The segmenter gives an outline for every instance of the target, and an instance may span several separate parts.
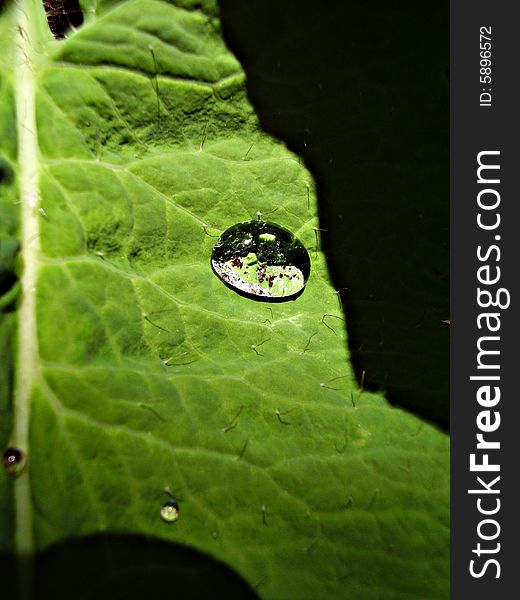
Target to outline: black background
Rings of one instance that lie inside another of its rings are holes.
[[[256,0],[220,0],[221,14],[225,39],[246,70],[249,95],[265,130],[282,140],[303,159],[317,182],[322,246],[326,254],[335,289],[340,290],[347,321],[350,348],[358,381],[365,370],[365,387],[384,392],[389,400],[445,428],[449,427],[449,325],[442,322],[449,318],[449,6],[447,2],[383,1],[354,0],[325,2]]]

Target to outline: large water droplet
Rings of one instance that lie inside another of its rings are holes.
[[[161,519],[165,522],[170,524],[175,522],[179,519],[180,513],[178,504],[171,500],[165,503],[161,508],[160,513]]]
[[[257,300],[272,301],[282,301],[294,299],[302,293],[310,273],[310,260],[308,252],[298,239],[289,231],[273,223],[257,220],[237,224],[226,230],[219,238],[213,250],[211,264],[216,275],[229,287],[241,295]]]
[[[25,457],[24,453],[20,450],[16,448],[9,448],[4,451],[3,456],[3,464],[8,474],[15,477],[19,475],[23,470],[25,466]]]

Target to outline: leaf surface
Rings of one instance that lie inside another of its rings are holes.
[[[0,97],[1,161],[7,176],[1,180],[2,252],[14,265],[18,237],[23,245],[18,266],[23,291],[17,305],[17,333],[12,310],[2,313],[0,347],[8,359],[0,374],[3,441],[26,452],[28,466],[16,480],[0,474],[1,549],[18,553],[40,551],[62,540],[103,532],[147,535],[198,549],[229,565],[265,598],[446,598],[448,582],[448,437],[408,413],[389,407],[383,397],[358,389],[348,360],[344,318],[320,251],[313,178],[283,144],[262,132],[246,96],[243,70],[222,41],[214,2],[140,0],[84,3],[85,24],[62,43],[51,39],[40,3],[28,0],[4,12],[1,27],[12,43],[3,42]],[[305,291],[297,300],[269,305],[241,297],[223,285],[210,269],[210,255],[219,234],[233,224],[257,218],[257,214],[294,232],[312,255],[311,275]],[[180,508],[180,520],[169,526],[159,518],[160,506],[173,495]],[[12,385],[10,363],[14,351],[17,361]]]

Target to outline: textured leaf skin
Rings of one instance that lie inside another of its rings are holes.
[[[264,135],[246,98],[243,72],[221,39],[213,2],[133,0],[85,5],[86,24],[62,43],[45,37],[35,69],[36,119],[40,156],[38,216],[40,249],[35,297],[37,360],[31,380],[28,468],[19,480],[29,481],[35,551],[63,540],[100,532],[131,533],[157,537],[201,550],[231,566],[266,598],[438,599],[448,596],[448,437],[411,415],[388,406],[383,397],[359,391],[349,365],[342,312],[316,244],[316,203],[311,175],[281,143]],[[305,292],[296,301],[270,305],[242,298],[224,286],[212,273],[209,261],[216,236],[232,224],[254,218],[258,212],[294,232],[312,254],[312,272]],[[15,166],[16,152],[9,51],[4,51],[0,95],[3,160]],[[12,481],[2,472],[0,479],[2,509],[1,548],[14,550]],[[1,188],[2,240],[16,234],[15,176]],[[167,489],[180,504],[181,518],[172,526],[159,519],[159,508],[168,497]],[[2,314],[1,351],[11,357],[13,314]],[[2,437],[8,443],[10,422],[9,395],[2,392]],[[1,24],[16,42],[10,10]],[[28,3],[31,19],[44,19],[37,3]],[[9,357],[0,376],[10,391]]]

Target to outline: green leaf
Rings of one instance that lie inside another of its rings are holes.
[[[357,386],[348,360],[344,317],[320,250],[313,178],[283,144],[263,134],[246,96],[243,70],[222,41],[214,2],[139,0],[84,3],[86,23],[61,43],[51,38],[40,2],[22,0],[4,11],[0,27],[2,50],[0,99],[1,161],[11,175],[0,182],[2,255],[9,256],[8,271],[19,270],[22,292],[17,305],[16,335],[12,313],[2,313],[0,348],[7,358],[0,375],[3,442],[24,452],[28,463],[19,478],[0,474],[1,550],[26,557],[65,540],[102,532],[148,536],[199,550],[231,567],[265,598],[444,598],[448,592],[448,439],[445,434]],[[257,214],[294,232],[312,255],[311,275],[304,293],[296,301],[268,304],[241,297],[223,285],[210,268],[210,255],[219,233],[236,223],[256,218]],[[180,509],[180,519],[171,525],[160,520],[160,507],[173,496]],[[10,356],[15,356],[14,386],[11,382]],[[16,235],[21,243],[20,259],[15,261]]]

